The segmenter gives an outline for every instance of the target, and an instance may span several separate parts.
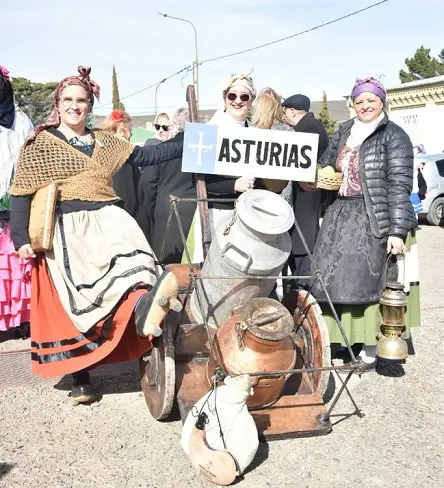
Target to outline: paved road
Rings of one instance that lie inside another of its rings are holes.
[[[422,288],[422,326],[414,335],[416,355],[408,359],[403,377],[387,377],[371,374],[352,378],[350,390],[365,414],[364,419],[351,415],[353,408],[347,396],[343,396],[335,412],[333,432],[323,437],[275,441],[261,445],[254,466],[237,485],[243,488],[286,487],[312,488],[329,487],[437,488],[443,484],[444,428],[443,348],[444,306],[444,229],[423,226],[419,232]],[[138,383],[137,371],[133,364],[102,368],[96,377],[104,395],[103,400],[95,406],[72,407],[67,398],[69,384],[64,380],[41,381],[30,376],[27,358],[22,354],[12,354],[0,358],[0,383],[2,387],[0,410],[0,486],[11,488],[45,487],[52,488],[138,488],[190,488],[214,486],[202,482],[195,476],[179,446],[180,422],[159,423],[150,418]],[[0,351],[22,348],[26,343],[0,344]]]

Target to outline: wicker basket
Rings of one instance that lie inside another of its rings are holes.
[[[328,190],[335,191],[339,190],[342,182],[343,177],[343,173],[336,172],[334,176],[330,177],[324,176],[318,172],[316,178],[316,184],[317,188],[322,189]]]

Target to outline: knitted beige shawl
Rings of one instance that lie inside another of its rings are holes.
[[[94,132],[96,140],[94,151],[92,157],[87,156],[66,142],[47,131],[40,132],[34,141],[22,147],[19,156],[18,164],[12,186],[9,191],[10,195],[17,196],[33,194],[50,183],[57,183],[59,191],[58,200],[110,201],[117,198],[112,186],[112,177],[124,164],[134,149],[134,145],[111,134],[100,130]]]

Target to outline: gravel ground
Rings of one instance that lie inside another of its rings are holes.
[[[366,488],[380,487],[423,488],[443,486],[444,427],[443,344],[441,340],[444,305],[444,229],[424,226],[419,232],[422,292],[422,327],[414,333],[415,356],[410,357],[404,367],[405,375],[398,377],[388,377],[370,373],[351,379],[350,390],[365,415],[362,419],[353,414],[353,407],[347,395],[343,395],[334,413],[332,431],[328,436],[277,441],[261,444],[252,468],[236,485],[243,488],[286,487],[314,488],[360,486]],[[159,423],[151,419],[139,387],[137,372],[134,363],[103,368],[94,375],[104,394],[101,402],[91,406],[72,407],[68,399],[69,383],[66,379],[45,381],[30,377],[26,356],[22,354],[9,354],[0,358],[0,381],[2,385],[2,399],[0,405],[0,487],[22,487],[137,488],[209,487],[213,485],[201,481],[196,477],[179,445],[181,425],[179,421]],[[0,351],[21,349],[27,345],[23,340],[0,344]]]

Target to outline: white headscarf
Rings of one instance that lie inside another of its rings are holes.
[[[230,75],[224,82],[222,90],[223,94],[223,98],[225,98],[226,93],[235,86],[241,87],[247,90],[250,94],[253,100],[256,96],[256,91],[253,80],[250,75],[253,71],[252,69],[245,73],[238,73]]]
[[[374,121],[367,123],[360,121],[358,117],[355,118],[354,123],[351,129],[349,138],[346,143],[348,147],[353,148],[361,145],[363,141],[373,133],[378,125],[383,119],[385,115],[384,110]]]

